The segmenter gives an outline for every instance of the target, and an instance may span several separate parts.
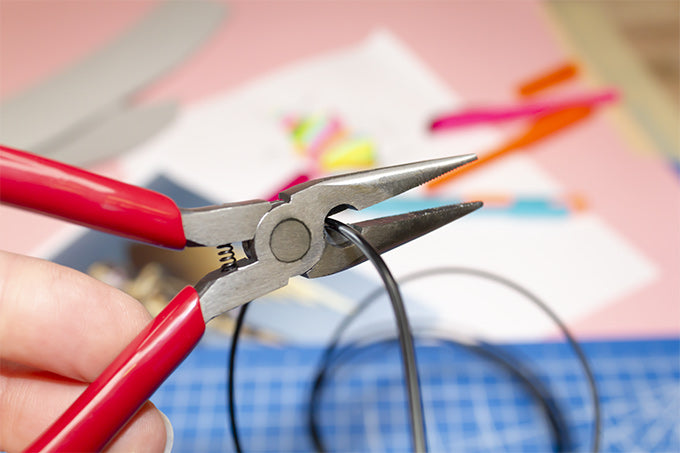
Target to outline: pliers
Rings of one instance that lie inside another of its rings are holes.
[[[363,255],[351,243],[332,236],[325,228],[326,218],[348,208],[360,210],[395,196],[475,160],[473,155],[437,159],[363,171],[309,181],[284,190],[277,201],[254,200],[192,209],[180,209],[167,196],[0,145],[0,202],[54,216],[99,230],[164,247],[179,249],[189,246],[220,247],[241,241],[246,257],[237,261],[228,256],[222,266],[208,274],[195,285],[184,288],[156,318],[137,336],[51,427],[46,430],[27,450],[34,451],[90,451],[102,449],[106,444],[194,348],[204,333],[206,323],[216,316],[284,286],[295,276],[315,278],[339,272],[364,261]],[[429,232],[479,208],[481,203],[465,203],[359,222],[353,225],[381,253]]]

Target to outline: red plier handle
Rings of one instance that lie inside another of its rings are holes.
[[[205,327],[198,294],[194,288],[187,287],[148,325],[85,391],[69,409],[29,447],[26,451],[94,451],[102,449],[106,444],[184,359],[202,337]],[[186,242],[180,211],[173,201],[161,194],[100,176],[11,148],[0,146],[0,200],[5,203],[51,215],[114,234],[172,248],[183,248]]]
[[[287,285],[290,278],[302,275],[313,278],[340,272],[364,261],[361,251],[349,245],[339,247],[327,240],[325,229],[328,216],[348,207],[360,210],[393,197],[473,161],[474,155],[447,157],[327,177],[302,183],[283,191],[276,202],[254,200],[181,210],[169,199],[154,192],[125,184],[15,150],[0,147],[0,200],[112,233],[168,247],[181,248],[187,245],[217,246],[237,241],[247,243],[245,258],[207,274],[194,288],[185,288],[170,304],[87,389],[65,414],[32,445],[28,450],[59,451],[87,451],[101,449],[185,357],[202,336],[206,322],[218,315]],[[380,253],[390,250],[478,209],[482,203],[464,203],[360,222],[356,225]]]
[[[94,174],[81,169],[0,145],[0,162],[2,166],[0,196],[4,203],[50,215],[72,222],[117,235],[175,249],[183,249],[186,243],[180,210],[171,199],[159,193]]]
[[[194,288],[188,286],[178,294],[168,306],[145,328],[59,418],[37,439],[25,451],[55,452],[100,451],[149,398],[194,348],[204,333],[205,325],[200,306],[198,294]]]

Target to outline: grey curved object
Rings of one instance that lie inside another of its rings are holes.
[[[64,144],[99,122],[104,120],[132,95],[175,66],[187,57],[215,30],[224,17],[225,9],[221,4],[199,1],[166,1],[120,37],[62,72],[23,92],[9,98],[0,105],[0,143],[28,150],[39,148],[44,150],[52,143]]]
[[[118,112],[114,112],[104,120],[90,126],[80,134],[62,142],[51,141],[49,144],[32,148],[31,152],[37,153],[66,164],[78,166],[84,166],[113,157],[137,146],[161,131],[173,121],[178,112],[178,103],[170,101],[124,108]]]

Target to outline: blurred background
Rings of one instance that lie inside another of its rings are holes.
[[[677,2],[670,1],[646,2],[611,1],[609,2],[599,2],[592,8],[601,8],[602,13],[616,31],[621,39],[631,50],[643,65],[647,66],[662,87],[667,90],[670,99],[677,104],[680,100],[680,83],[678,45],[680,22]]]
[[[435,186],[426,186],[366,213],[346,214],[347,221],[463,201],[483,200],[485,208],[447,227],[384,256],[404,291],[417,340],[429,446],[434,451],[547,451],[561,446],[578,452],[590,449],[594,412],[587,376],[559,328],[534,302],[543,302],[561,318],[581,342],[598,383],[603,451],[680,451],[680,281],[680,2],[674,0],[569,2],[352,1],[0,1],[0,142],[167,193],[183,208],[253,198],[269,199],[299,175],[316,176],[449,155],[477,152],[481,163]],[[251,306],[235,379],[240,429],[244,451],[313,451],[308,425],[312,384],[319,361],[335,327],[380,284],[371,266],[364,266],[321,280],[299,280]],[[313,412],[328,451],[408,451],[410,445],[400,364],[387,298],[380,295],[346,332]],[[218,266],[216,250],[165,252],[0,205],[0,249],[46,258],[88,273],[133,295],[156,314],[178,290]],[[175,451],[233,451],[226,410],[226,357],[233,329],[233,314],[217,319],[201,344],[152,399],[175,425]]]

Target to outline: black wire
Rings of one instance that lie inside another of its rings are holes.
[[[446,338],[433,337],[433,339],[444,345],[463,348],[483,357],[498,365],[519,381],[540,405],[548,420],[553,439],[554,451],[563,452],[571,451],[571,443],[565,420],[559,406],[543,383],[529,370],[521,365],[516,359],[503,354],[499,348],[495,348],[488,344],[470,344]],[[322,390],[327,376],[332,372],[331,363],[324,361],[319,367],[313,383],[308,405],[308,427],[316,449],[322,452],[326,450],[322,440],[317,420],[317,414]],[[348,353],[358,351],[354,348],[363,341],[359,340],[346,345],[333,357],[332,364],[335,369],[339,368],[343,361],[356,358],[359,353],[352,355]],[[389,344],[396,338],[387,338],[373,342],[365,347],[377,345],[381,343]],[[423,338],[419,334],[417,338]]]
[[[565,337],[577,356],[588,382],[593,410],[593,428],[591,448],[592,452],[598,452],[600,447],[601,411],[597,387],[591,368],[581,347],[562,320],[538,297],[525,288],[505,278],[492,273],[472,268],[458,267],[439,267],[413,273],[401,279],[401,284],[431,276],[449,274],[465,274],[485,278],[511,288],[531,301],[554,321]],[[383,293],[383,289],[378,287],[361,301],[353,311],[343,319],[334,332],[321,360],[314,385],[320,387],[330,363],[332,353],[337,347],[343,332],[363,311]],[[314,403],[310,399],[310,431],[317,450],[323,451],[323,447],[313,415]],[[555,444],[567,446],[568,442],[555,438]],[[561,438],[566,438],[566,433],[560,433]],[[557,427],[561,424],[555,424],[551,419],[551,424]],[[554,414],[549,417],[561,417]]]
[[[380,274],[393,306],[399,334],[399,341],[402,353],[410,416],[413,447],[415,452],[427,452],[422,404],[413,340],[405,308],[396,281],[377,251],[354,229],[334,219],[326,219],[326,227],[342,235],[353,243],[372,263]],[[236,349],[244,320],[247,303],[241,310],[237,318],[229,354],[228,387],[228,401],[231,429],[236,451],[242,453],[237,426],[235,404],[234,382]]]
[[[236,452],[241,453],[242,451],[239,436],[236,417],[235,390],[234,376],[235,370],[236,351],[242,328],[247,310],[250,303],[246,303],[241,308],[236,320],[228,357],[229,366],[228,367],[228,410],[232,436]]]
[[[396,281],[380,255],[365,238],[352,227],[329,217],[325,223],[328,228],[342,235],[356,246],[371,262],[379,273],[392,304],[398,331],[398,335],[404,369],[407,397],[408,395],[409,410],[413,449],[414,452],[427,452],[423,411],[413,338],[404,304]]]
[[[506,286],[514,290],[530,300],[538,307],[556,324],[563,334],[574,351],[586,376],[590,393],[593,410],[593,428],[591,444],[591,452],[596,453],[600,450],[601,410],[597,385],[591,368],[586,356],[579,343],[566,325],[552,309],[539,298],[527,289],[510,280],[490,272],[471,268],[461,267],[449,267],[447,268],[434,268],[414,274],[422,276],[435,275],[440,272],[464,274],[486,278]]]

